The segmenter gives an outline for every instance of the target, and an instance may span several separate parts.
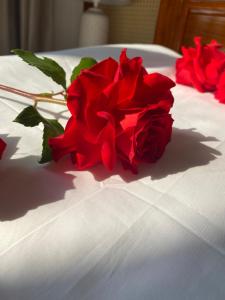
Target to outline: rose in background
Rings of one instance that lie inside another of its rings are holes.
[[[219,83],[218,81],[217,89],[215,93],[215,96],[220,102],[225,104],[225,71],[224,71],[220,78]]]
[[[103,163],[106,168],[110,170],[114,167],[116,160],[119,159],[125,168],[129,168],[136,173],[138,164],[143,161],[148,162],[154,162],[161,157],[171,137],[172,127],[173,120],[169,112],[173,104],[173,97],[169,89],[175,86],[174,82],[165,76],[157,73],[148,74],[142,65],[142,58],[138,57],[130,59],[126,56],[126,50],[121,52],[120,63],[111,58],[102,61],[87,70],[83,70],[76,80],[73,81],[67,91],[67,104],[71,114],[70,118],[63,134],[55,138],[50,138],[49,143],[52,150],[53,157],[56,161],[66,154],[71,154],[72,159],[79,170],[87,169],[99,163]]]
[[[2,155],[6,147],[6,143],[0,138],[0,160],[2,157]]]
[[[224,81],[225,65],[225,53],[220,50],[221,46],[216,42],[218,41],[212,40],[208,45],[201,45],[201,37],[194,37],[195,47],[190,47],[188,48],[182,47],[182,51],[183,57],[176,60],[176,82],[182,84],[192,86],[201,92],[211,92],[215,93],[215,97],[221,102],[225,103],[225,94]]]

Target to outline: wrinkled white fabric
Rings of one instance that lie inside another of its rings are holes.
[[[0,91],[0,135],[8,144],[0,164],[0,300],[63,300],[189,300],[225,300],[225,105],[219,104],[210,93],[202,94],[192,88],[178,85],[172,91],[176,100],[172,111],[174,122],[173,135],[164,155],[156,164],[142,166],[138,175],[133,175],[118,166],[111,175],[102,166],[98,166],[89,171],[77,172],[67,157],[58,162],[39,166],[38,161],[41,151],[42,127],[26,128],[19,124],[12,122],[20,111],[30,102],[25,98]],[[170,50],[156,45],[108,45],[110,46],[61,51],[47,54],[56,59],[66,70],[69,78],[70,72],[82,56],[91,56],[100,59],[110,56],[118,58],[121,48],[127,47],[129,56],[143,56],[145,65],[149,71],[157,71],[174,78],[174,65],[176,54]],[[59,87],[46,77],[14,56],[0,57],[0,83],[33,92],[60,91]],[[42,104],[38,106],[44,115],[52,118],[57,117],[64,125],[69,115],[65,108],[57,105]]]

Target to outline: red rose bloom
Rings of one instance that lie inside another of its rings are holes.
[[[204,46],[201,45],[201,37],[195,37],[194,40],[196,47],[194,48],[188,48],[182,47],[183,57],[176,60],[176,82],[182,84],[192,86],[201,92],[213,92],[216,90],[218,82],[222,73],[225,71],[225,53],[224,53],[218,49],[221,47],[214,39],[208,44]]]
[[[68,90],[68,107],[72,115],[68,122],[63,135],[49,140],[54,159],[57,160],[64,155],[70,153],[78,169],[86,169],[99,163],[103,163],[105,167],[111,170],[115,164],[117,157],[121,160],[124,166],[136,171],[137,163],[141,161],[146,161],[153,162],[161,156],[170,138],[171,133],[172,121],[169,111],[173,103],[173,97],[170,90],[175,84],[168,78],[158,73],[148,74],[142,65],[142,59],[138,57],[129,60],[124,49],[121,54],[119,64],[111,58],[106,59],[87,70],[82,71],[76,80],[74,80]]]
[[[163,101],[156,104],[150,105],[142,111],[135,114],[126,115],[124,119],[121,123],[122,129],[120,134],[118,134],[117,141],[118,154],[125,168],[130,168],[135,174],[137,171],[137,166],[140,161],[152,163],[159,159],[163,153],[167,144],[170,140],[173,120],[170,114],[168,114],[170,107],[168,106],[166,111]]]
[[[219,100],[219,102],[224,103],[225,105],[225,71],[224,71],[220,78],[219,82],[217,86],[217,89],[215,93],[215,98]]]
[[[2,155],[6,147],[6,143],[0,138],[0,160],[2,157]]]

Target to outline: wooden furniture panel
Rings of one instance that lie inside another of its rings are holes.
[[[161,0],[161,2],[157,24],[154,42],[168,47],[177,51],[180,51],[181,45],[193,45],[193,37],[197,35],[202,36],[204,42],[208,42],[212,39],[215,39],[225,47],[225,1],[210,1],[188,0]]]

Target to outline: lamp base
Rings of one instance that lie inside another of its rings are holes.
[[[108,16],[104,14],[102,10],[98,8],[93,7],[95,8],[90,8],[85,12],[83,14],[81,18],[80,33],[79,39],[79,43],[78,43],[80,47],[85,47],[99,45],[107,44],[108,40],[108,35],[109,21]]]

